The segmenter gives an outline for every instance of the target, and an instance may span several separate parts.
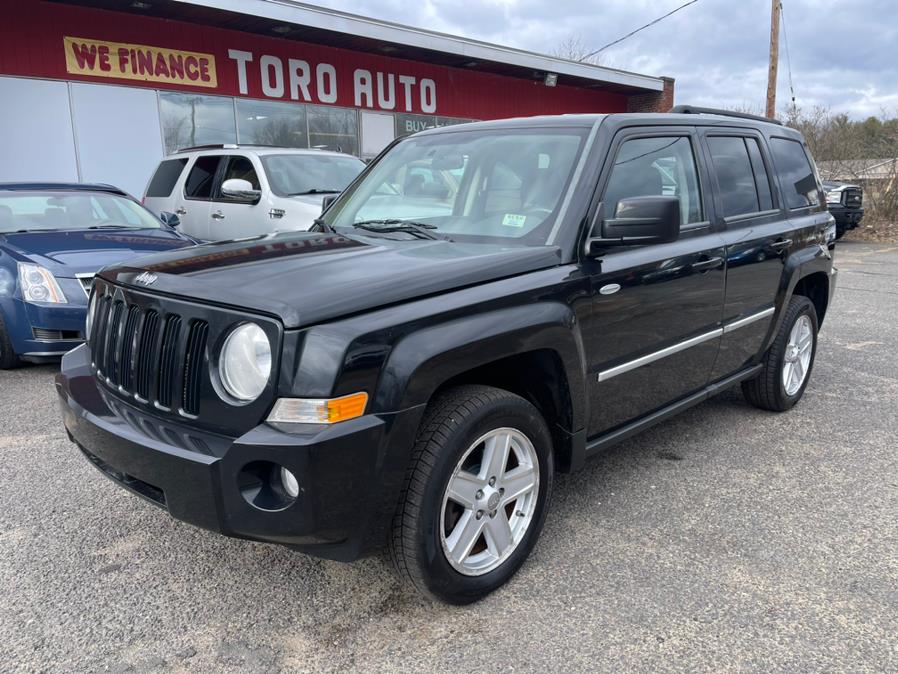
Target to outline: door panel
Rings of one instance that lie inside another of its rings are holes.
[[[210,240],[209,219],[211,200],[221,159],[221,155],[201,155],[196,157],[192,163],[187,169],[182,190],[177,190],[178,195],[175,212],[180,218],[182,231],[187,234],[203,240]]]
[[[787,257],[794,244],[794,234],[781,205],[782,201],[771,179],[771,165],[764,138],[760,133],[747,129],[716,129],[701,132],[703,147],[716,184],[715,197],[716,223],[726,246],[727,274],[723,317],[724,331],[718,356],[711,375],[712,380],[720,379],[745,367],[757,356],[773,319],[773,308]]]
[[[243,155],[228,155],[215,187],[214,196],[208,216],[209,239],[214,240],[225,240],[265,234],[274,230],[273,223],[267,212],[268,208],[265,201],[261,200],[255,204],[236,202],[223,196],[220,191],[221,184],[226,180],[233,178],[247,180],[256,189],[260,189],[259,172],[251,157]]]
[[[668,195],[680,198],[682,225],[679,240],[666,245],[611,247],[599,258],[587,260],[582,268],[591,277],[591,302],[580,318],[589,371],[590,416],[587,433],[590,437],[611,430],[702,388],[708,382],[720,340],[720,322],[725,289],[724,244],[705,219],[708,211],[705,197],[707,178],[702,162],[697,162],[697,144],[692,127],[660,127],[624,131],[613,143],[611,155],[615,158],[600,178],[602,199],[596,210],[599,217],[613,217],[619,199],[635,196]]]
[[[584,347],[589,359],[591,413],[588,431],[590,436],[612,429],[703,387],[708,381],[719,343],[720,314],[724,295],[724,244],[716,233],[694,232],[671,244],[621,250],[603,257],[600,268],[592,277],[593,300],[590,312],[583,320]],[[722,261],[715,268],[697,271],[691,265],[716,259]],[[616,284],[621,288],[612,294],[605,294]]]

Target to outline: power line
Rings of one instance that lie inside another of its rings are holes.
[[[788,38],[782,0],[780,0],[780,14],[783,31],[784,43],[786,52],[790,94],[793,108],[795,107],[796,98],[794,90]]]
[[[664,19],[693,4],[699,0],[690,0],[660,17],[634,30],[618,39],[611,42],[594,51],[587,54],[579,58],[578,61],[583,61],[592,57],[610,47],[615,45],[640,32],[645,29],[650,27],[658,23]]]

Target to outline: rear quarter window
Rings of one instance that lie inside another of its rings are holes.
[[[820,205],[820,195],[818,182],[813,168],[802,144],[795,140],[774,137],[770,139],[770,147],[773,157],[776,170],[780,178],[787,206],[791,209]]]
[[[176,159],[165,160],[160,163],[149,184],[146,194],[147,197],[166,197],[170,196],[187,162],[187,158],[180,158]]]

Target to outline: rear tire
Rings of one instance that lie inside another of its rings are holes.
[[[807,297],[796,295],[791,298],[777,336],[762,362],[763,368],[758,376],[742,383],[743,394],[749,403],[761,409],[780,412],[788,410],[800,400],[809,382],[815,357],[817,343],[818,321],[814,305]]]
[[[479,600],[508,581],[525,561],[538,538],[545,519],[552,488],[554,468],[550,433],[540,412],[526,400],[505,390],[470,384],[449,390],[430,403],[420,428],[393,525],[389,551],[400,575],[427,596],[454,604],[466,604]]]
[[[13,369],[19,365],[19,360],[12,346],[2,315],[0,315],[0,370]]]

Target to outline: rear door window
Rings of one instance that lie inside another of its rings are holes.
[[[745,138],[736,136],[714,136],[707,138],[719,189],[719,194],[723,217],[729,217],[750,214],[769,209],[761,207],[756,181]]]
[[[755,138],[746,138],[745,141],[748,149],[757,188],[761,210],[763,211],[772,210],[774,206],[770,181],[770,177],[765,166],[758,140]]]
[[[185,187],[185,196],[190,199],[203,200],[210,200],[214,184],[214,180],[221,156],[202,156],[197,158],[188,176]]]
[[[807,155],[801,143],[794,140],[783,138],[770,138],[770,145],[776,170],[781,179],[784,197],[789,208],[794,209],[820,205],[820,200],[819,188],[815,174]]]
[[[187,158],[179,158],[175,159],[165,160],[160,163],[149,184],[146,194],[147,197],[169,197],[173,190],[187,162]]]

